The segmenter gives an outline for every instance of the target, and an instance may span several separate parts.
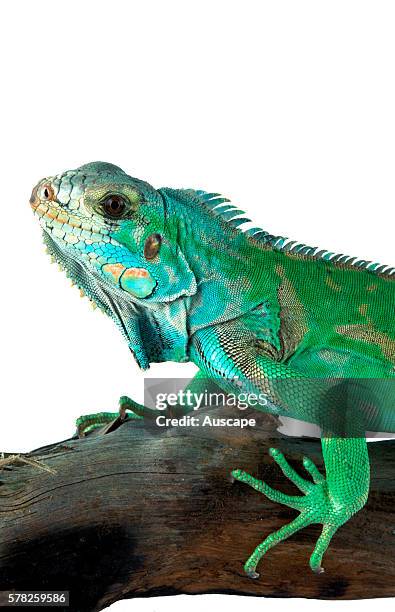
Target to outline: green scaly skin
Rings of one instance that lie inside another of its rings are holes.
[[[233,478],[248,484],[274,501],[299,510],[299,516],[259,544],[244,566],[248,576],[257,577],[256,566],[267,550],[312,522],[324,525],[310,560],[311,569],[320,573],[323,555],[337,529],[366,504],[370,476],[365,430],[395,432],[395,418],[393,384],[395,377],[395,314],[394,269],[287,241],[256,228],[240,230],[248,219],[224,197],[195,190],[157,189],[110,164],[97,162],[40,181],[33,191],[30,203],[41,224],[47,249],[76,285],[117,324],[142,370],[151,363],[165,361],[194,361],[200,372],[191,384],[197,388],[209,378],[227,392],[266,394],[267,404],[259,407],[269,413],[296,418],[320,426],[326,474],[322,475],[307,457],[303,463],[312,480],[297,475],[280,452],[272,448],[271,455],[288,478],[300,489],[302,496],[287,496],[239,469],[232,471]],[[80,418],[79,427],[85,432],[114,418],[112,413]],[[122,414],[129,408],[137,416],[151,415],[149,410],[124,397],[121,402]]]

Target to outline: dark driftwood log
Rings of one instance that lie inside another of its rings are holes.
[[[241,467],[288,493],[297,492],[268,455],[268,448],[273,445],[281,448],[294,466],[302,473],[301,460],[305,453],[322,466],[320,442],[315,440],[277,437],[270,417],[254,414],[259,426],[245,430],[230,428],[173,428],[164,430],[144,421],[129,421],[110,433],[65,441],[33,452],[29,456],[56,471],[53,475],[34,465],[17,462],[3,468],[0,475],[0,589],[70,590],[72,611],[98,611],[123,598],[178,594],[223,593],[272,597],[349,598],[389,597],[395,595],[394,441],[370,444],[372,471],[371,490],[367,506],[336,534],[324,561],[326,573],[317,577],[309,570],[308,559],[320,529],[318,525],[307,528],[269,552],[259,568],[262,577],[255,581],[244,576],[242,564],[260,540],[295,516],[295,511],[271,502],[262,495],[239,482],[232,484],[228,477],[232,468]]]

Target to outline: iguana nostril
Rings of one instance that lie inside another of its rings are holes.
[[[54,190],[50,184],[45,184],[42,189],[40,195],[41,199],[48,201],[51,201],[55,199],[55,194]]]

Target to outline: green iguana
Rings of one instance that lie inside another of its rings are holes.
[[[320,573],[323,554],[336,530],[365,505],[368,496],[370,471],[365,431],[395,432],[394,380],[395,374],[395,269],[302,245],[256,228],[245,229],[244,213],[218,194],[186,189],[154,188],[147,183],[131,177],[112,164],[97,162],[40,181],[33,191],[30,203],[41,224],[47,249],[80,289],[116,322],[142,370],[154,361],[194,362],[200,370],[193,384],[195,389],[207,378],[214,379],[226,392],[263,392],[268,399],[265,412],[300,419],[321,426],[325,477],[307,457],[302,461],[312,480],[300,477],[277,449],[270,453],[285,475],[301,490],[302,496],[287,496],[237,468],[232,473],[234,479],[247,483],[272,500],[299,510],[297,518],[266,538],[245,562],[246,573],[257,578],[256,565],[268,549],[313,522],[324,525],[309,562],[313,571]],[[136,402],[125,399],[122,406],[138,410]],[[83,423],[90,425],[96,421],[87,416]]]

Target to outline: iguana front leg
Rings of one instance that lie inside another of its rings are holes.
[[[160,411],[149,408],[139,403],[127,396],[121,396],[119,400],[119,412],[102,412],[94,414],[84,415],[78,418],[76,422],[77,432],[79,437],[83,437],[90,432],[96,429],[103,429],[106,433],[106,427],[117,421],[120,423],[126,420],[143,418],[150,419],[155,419],[159,414],[171,417],[177,417],[193,410],[194,405],[186,406],[169,406]],[[199,395],[207,390],[207,375],[200,370],[188,384],[184,389],[184,393],[191,390],[192,398],[194,393]]]
[[[245,572],[252,578],[257,578],[256,566],[267,551],[280,542],[312,523],[322,523],[323,528],[310,559],[310,566],[313,571],[319,573],[323,571],[321,564],[323,555],[337,529],[365,505],[368,496],[370,473],[367,445],[362,425],[358,423],[355,413],[347,411],[347,399],[342,407],[340,394],[327,394],[325,404],[319,386],[284,364],[259,353],[254,346],[253,339],[236,323],[199,330],[194,339],[193,357],[196,363],[220,384],[220,375],[224,389],[239,393],[241,388],[257,392],[263,391],[268,395],[269,403],[265,410],[302,419],[323,426],[333,423],[331,430],[323,433],[322,446],[326,475],[322,475],[310,459],[305,458],[303,462],[313,481],[302,478],[288,463],[280,451],[271,448],[272,456],[284,473],[302,492],[303,496],[290,496],[274,489],[240,469],[232,470],[233,478],[250,485],[273,501],[286,505],[301,512],[296,519],[270,535],[257,547],[244,565]],[[281,382],[289,379],[292,383],[284,389]],[[338,405],[327,405],[336,400]],[[321,419],[321,410],[325,411]],[[283,394],[285,402],[281,402]]]

